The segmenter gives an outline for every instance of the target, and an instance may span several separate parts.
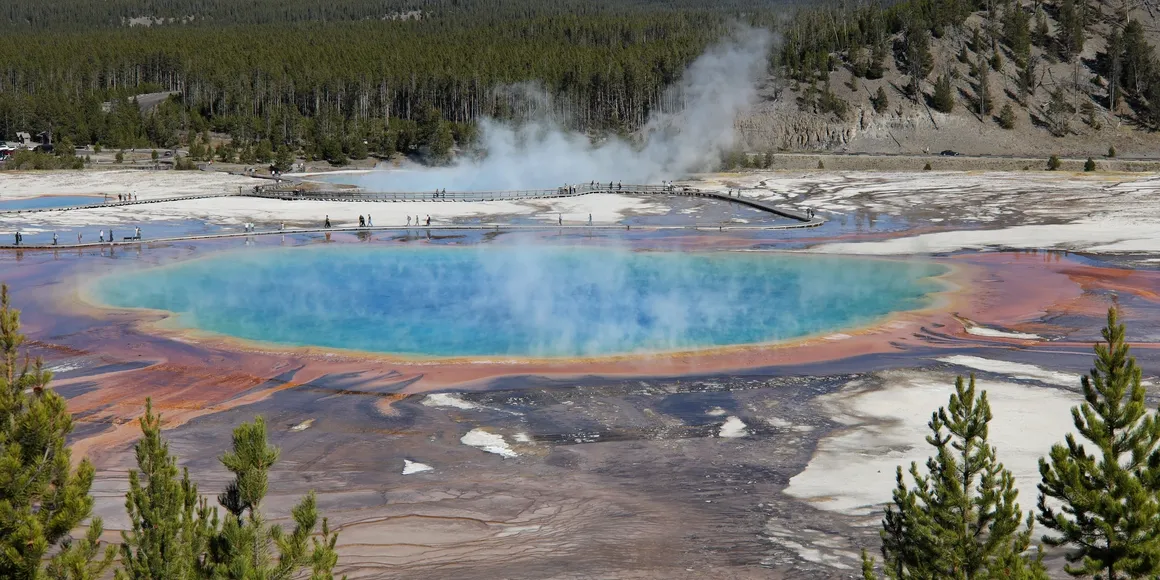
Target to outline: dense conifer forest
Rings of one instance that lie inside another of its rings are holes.
[[[968,109],[983,117],[992,112],[993,91],[988,70],[1012,61],[1018,69],[1018,102],[1026,108],[1046,65],[1075,61],[1074,90],[1053,95],[1043,121],[1058,135],[1068,132],[1066,119],[1076,114],[1082,83],[1095,74],[1101,94],[1083,93],[1100,106],[1146,126],[1160,125],[1160,75],[1147,34],[1126,0],[915,0],[801,5],[767,0],[700,3],[689,0],[567,0],[557,3],[528,0],[303,0],[250,2],[174,0],[8,2],[0,11],[0,135],[10,140],[16,132],[52,130],[57,139],[112,148],[188,146],[194,158],[267,162],[280,147],[340,163],[349,157],[420,152],[445,160],[450,147],[470,145],[479,117],[520,118],[548,112],[568,126],[595,134],[632,132],[655,110],[679,108],[682,96],[664,91],[703,50],[738,22],[777,30],[781,41],[770,56],[771,69],[802,88],[807,109],[844,118],[848,104],[829,91],[829,74],[846,67],[858,78],[876,79],[895,69],[909,98],[945,113],[955,108],[947,71],[936,71],[930,48],[945,38],[968,38],[959,56],[973,79]],[[134,94],[171,92],[157,107],[138,107]],[[1094,60],[1079,58],[1086,42],[1100,38],[1107,47]],[[886,111],[886,95],[877,95],[874,110]]]
[[[663,106],[663,89],[734,20],[755,22],[771,14],[763,2],[728,2],[706,9],[692,2],[533,2],[521,0],[404,2],[355,0],[235,3],[175,0],[90,2],[52,0],[41,3],[12,3],[0,12],[0,133],[10,139],[16,131],[49,129],[79,145],[97,143],[113,148],[186,146],[208,132],[230,134],[240,151],[248,145],[306,147],[306,153],[324,157],[363,156],[368,152],[388,153],[471,141],[471,123],[481,116],[508,118],[546,107],[538,91],[552,96],[552,112],[570,126],[595,131],[628,131],[640,125],[651,110]],[[143,114],[128,97],[162,90],[175,93],[151,114]]]

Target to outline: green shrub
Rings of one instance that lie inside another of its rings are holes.
[[[1010,103],[1006,103],[1001,110],[998,119],[999,126],[1005,129],[1010,130],[1014,128],[1016,123],[1016,118],[1014,110]]]
[[[1084,165],[1084,172],[1091,172],[1096,170],[1096,164],[1093,159],[1089,157],[1086,161]]]
[[[871,99],[872,106],[875,112],[880,114],[885,112],[889,106],[889,101],[886,93],[883,87],[879,86],[876,93]]]
[[[1047,166],[1048,170],[1054,171],[1061,167],[1061,162],[1057,155],[1051,155],[1048,161]]]

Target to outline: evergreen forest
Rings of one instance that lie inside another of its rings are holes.
[[[957,97],[950,87],[959,70],[936,70],[931,47],[952,38],[973,81],[967,109],[985,119],[992,111],[994,76],[1016,76],[1016,103],[1031,110],[1048,65],[1074,62],[1074,79],[1058,79],[1042,114],[1053,134],[1066,135],[1068,118],[1097,106],[1144,128],[1160,127],[1160,72],[1145,24],[1131,16],[1134,4],[1127,0],[917,0],[811,3],[746,0],[700,3],[689,0],[616,0],[544,2],[529,0],[306,0],[238,2],[223,0],[47,0],[5,3],[0,9],[0,136],[11,140],[17,131],[52,131],[59,141],[111,149],[197,147],[194,158],[232,160],[243,151],[251,152],[245,162],[269,160],[253,152],[279,150],[340,163],[349,157],[424,152],[444,162],[451,148],[471,146],[479,118],[518,119],[549,114],[567,126],[593,135],[630,133],[641,127],[652,111],[679,109],[682,96],[666,90],[694,58],[738,24],[774,29],[781,39],[769,56],[771,73],[795,84],[808,108],[844,118],[850,105],[829,91],[830,74],[846,67],[856,78],[875,79],[895,73],[908,98],[950,113]],[[159,106],[139,106],[134,95],[162,93]],[[886,93],[871,97],[875,113],[887,112]],[[1100,47],[1094,59],[1080,56],[1091,42]],[[998,118],[1005,129],[1014,123],[1012,110]]]

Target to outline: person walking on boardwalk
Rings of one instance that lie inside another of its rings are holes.
[[[429,215],[426,216],[426,221],[425,225],[429,227],[431,222],[431,219]]]
[[[364,225],[366,225],[364,216],[360,214],[359,217],[359,227],[361,228],[366,226]]]
[[[54,232],[53,237],[53,246],[58,245],[58,236],[56,232]]]
[[[115,239],[114,236],[113,231],[111,228],[109,231],[109,241],[111,245],[113,243]]]
[[[411,224],[411,218],[408,214],[407,219],[407,226],[409,227]]]
[[[103,243],[104,241],[104,230],[100,230],[99,235],[99,242]]]
[[[558,225],[561,225],[562,227],[562,214],[558,214]]]
[[[588,217],[588,223],[591,227],[592,223],[592,214],[590,213]]]
[[[77,243],[79,246],[82,242],[82,233],[78,232],[77,235]]]
[[[372,218],[371,220],[371,215],[368,213],[366,217],[366,221],[367,227],[373,227]]]
[[[324,228],[328,228],[327,229],[331,228],[331,223],[327,214],[325,217],[324,224]]]

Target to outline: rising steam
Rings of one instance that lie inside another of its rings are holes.
[[[408,171],[378,171],[356,178],[357,184],[374,191],[425,191],[444,189],[453,191],[555,188],[567,183],[616,180],[631,183],[652,183],[708,168],[719,159],[720,152],[735,145],[734,119],[757,98],[757,84],[765,73],[773,36],[764,29],[740,28],[694,61],[676,86],[670,87],[685,105],[678,113],[653,113],[643,132],[643,142],[636,145],[615,137],[594,146],[584,134],[564,129],[558,123],[547,118],[514,126],[487,119],[480,122],[480,140],[488,155],[482,160],[461,160],[450,167]]]

